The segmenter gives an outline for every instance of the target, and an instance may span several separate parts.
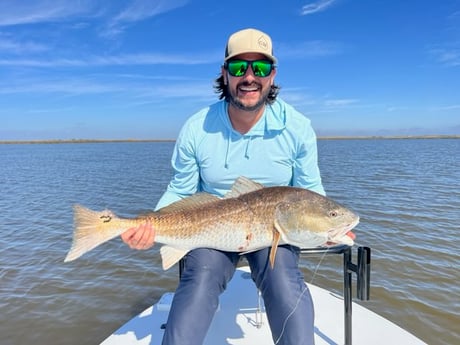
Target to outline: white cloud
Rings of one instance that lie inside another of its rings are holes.
[[[127,24],[143,20],[172,10],[184,6],[190,0],[143,0],[125,1],[121,4],[116,1],[103,1],[81,0],[76,1],[62,0],[2,0],[0,3],[0,26],[11,26],[62,21],[80,20],[83,18],[98,18],[105,22],[105,35],[113,35],[121,32]],[[80,22],[75,25],[81,25]]]
[[[329,42],[317,40],[312,41],[304,42],[294,45],[289,45],[281,43],[276,46],[277,51],[281,52],[280,56],[294,58],[318,57],[325,56],[337,55],[342,53],[343,49],[342,45],[338,43],[334,42]]]
[[[460,31],[460,11],[456,11],[449,15],[447,18],[444,31],[447,35],[443,42],[434,44],[428,49],[428,53],[432,55],[436,61],[445,66],[450,67],[456,67],[460,66],[460,43],[459,39]]]
[[[212,63],[219,61],[220,57],[215,54],[205,54],[201,56],[179,55],[175,55],[158,53],[132,54],[105,56],[91,56],[83,58],[57,58],[53,59],[45,58],[11,59],[6,58],[0,59],[0,66],[42,67],[42,68],[65,67],[83,67],[116,66],[126,66],[167,64],[174,65],[192,65]],[[0,51],[1,49],[1,40],[0,42]]]
[[[26,24],[30,24],[56,21],[75,16],[86,15],[94,8],[93,1],[87,0],[74,1],[60,0],[41,0],[37,1],[31,0],[23,0],[19,1],[15,0],[4,0],[0,2],[0,26],[8,26]]]
[[[460,104],[456,104],[452,105],[450,105],[435,107],[433,107],[429,110],[434,111],[445,111],[456,110],[460,110]]]
[[[49,50],[46,46],[32,42],[20,42],[6,38],[0,37],[0,51],[4,54],[15,54],[34,53],[38,53],[43,52]]]
[[[69,78],[64,80],[51,78],[47,80],[43,78],[36,79],[31,78],[27,79],[21,79],[12,84],[0,84],[0,94],[14,94],[25,93],[30,94],[34,93],[41,94],[94,94],[120,92],[126,91],[126,87],[121,84],[113,84],[98,82],[93,80]]]
[[[460,66],[460,49],[435,49],[437,50],[432,50],[432,53],[441,64],[452,67]]]
[[[120,12],[113,20],[115,22],[133,22],[137,21],[160,14],[185,5],[189,1],[185,0],[159,0],[155,1],[147,0],[136,0],[131,3],[128,7]]]
[[[301,15],[306,15],[313,14],[318,12],[323,11],[332,6],[336,1],[337,0],[321,0],[319,1],[310,3],[303,6],[301,11]]]
[[[354,99],[330,99],[325,101],[325,105],[328,107],[343,107],[355,104],[359,102],[358,100]]]
[[[158,76],[155,78],[146,79],[143,75],[132,75],[128,78],[121,76],[112,76],[106,80],[96,77],[69,77],[65,78],[53,77],[48,77],[44,75],[38,75],[34,77],[17,78],[12,82],[0,82],[0,95],[37,94],[47,94],[54,95],[58,97],[65,96],[95,95],[106,94],[117,94],[117,98],[123,97],[128,98],[160,101],[165,98],[195,98],[213,96],[214,94],[211,82],[207,80],[169,79]]]
[[[135,0],[127,7],[122,10],[110,20],[103,35],[110,36],[114,36],[122,32],[127,24],[139,21],[164,13],[183,6],[188,3],[188,0],[159,0],[155,1],[147,0]]]

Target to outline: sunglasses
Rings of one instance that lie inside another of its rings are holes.
[[[231,76],[237,77],[241,77],[245,75],[250,65],[255,76],[258,77],[266,77],[270,75],[274,67],[277,67],[271,61],[265,60],[256,60],[252,61],[244,60],[232,60],[225,63],[224,66],[228,71]]]

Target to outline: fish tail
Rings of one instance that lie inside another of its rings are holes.
[[[124,229],[119,229],[113,224],[121,219],[117,217],[111,212],[106,210],[101,212],[93,211],[80,205],[74,205],[74,224],[75,228],[71,247],[64,261],[65,262],[73,261],[87,252],[122,233]]]

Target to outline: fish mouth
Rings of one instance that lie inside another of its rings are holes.
[[[359,217],[357,217],[354,221],[343,226],[331,229],[328,233],[327,240],[327,244],[333,245],[340,244],[345,243],[343,244],[353,245],[353,239],[347,235],[359,222]]]

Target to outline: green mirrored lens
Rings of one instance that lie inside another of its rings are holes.
[[[240,60],[236,60],[234,61],[229,61],[227,67],[229,72],[231,76],[239,77],[244,76],[248,68],[249,63],[248,61]]]
[[[250,63],[252,69],[255,76],[260,77],[265,77],[269,76],[272,70],[273,66],[272,62],[264,60],[247,61],[245,60],[235,60],[227,62],[227,69],[230,75],[236,77],[241,77],[245,75]]]
[[[252,68],[255,76],[260,77],[264,77],[268,76],[271,72],[272,68],[272,63],[271,63],[267,61],[253,61],[252,64]]]

